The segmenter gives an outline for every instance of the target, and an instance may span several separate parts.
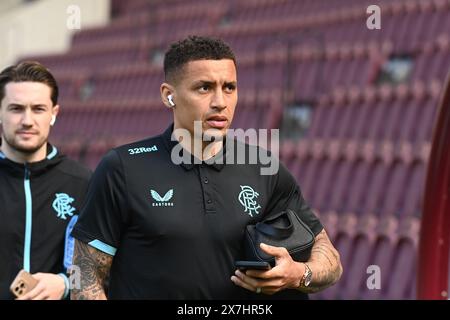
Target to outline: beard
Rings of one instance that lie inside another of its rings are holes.
[[[13,136],[11,140],[5,133],[3,133],[2,138],[2,142],[7,144],[10,148],[18,152],[29,155],[34,153],[41,149],[43,145],[47,143],[46,139],[41,139],[34,145],[26,146],[28,145],[22,145],[19,141],[19,144]]]
[[[204,132],[202,138],[203,142],[208,142],[206,143],[212,142],[216,142],[223,141],[227,134],[218,130],[217,131],[213,131],[207,130],[209,131]]]
[[[203,130],[202,135],[201,137],[203,142],[215,142],[222,141],[225,137],[227,133],[227,129],[207,128],[209,129]]]

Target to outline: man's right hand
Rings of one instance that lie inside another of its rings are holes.
[[[31,291],[20,297],[16,300],[58,300],[62,299],[65,291],[65,281],[60,275],[48,273],[38,273],[31,275],[39,282]]]

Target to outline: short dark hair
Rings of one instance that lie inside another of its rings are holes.
[[[2,101],[5,95],[5,88],[8,83],[13,82],[39,82],[45,84],[49,86],[51,90],[51,99],[53,106],[57,105],[59,91],[57,83],[55,79],[48,69],[44,66],[38,62],[34,61],[25,61],[16,65],[10,66],[4,69],[0,74],[0,102]]]
[[[172,44],[169,49],[165,54],[164,63],[164,72],[166,81],[173,81],[179,70],[187,63],[191,61],[202,60],[214,60],[229,59],[233,61],[236,66],[236,58],[231,48],[223,40],[215,38],[198,36],[189,36],[187,38]]]

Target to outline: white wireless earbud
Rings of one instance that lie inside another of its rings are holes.
[[[167,96],[168,101],[171,107],[175,107],[175,104],[173,100],[173,96],[171,94]]]
[[[50,125],[53,126],[55,124],[56,120],[56,116],[53,115],[51,119]]]

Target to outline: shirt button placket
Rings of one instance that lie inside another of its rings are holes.
[[[215,211],[213,203],[213,196],[212,191],[210,185],[210,180],[207,175],[207,171],[208,169],[201,165],[199,168],[200,178],[202,182],[203,195],[205,203],[205,208],[207,212]]]

